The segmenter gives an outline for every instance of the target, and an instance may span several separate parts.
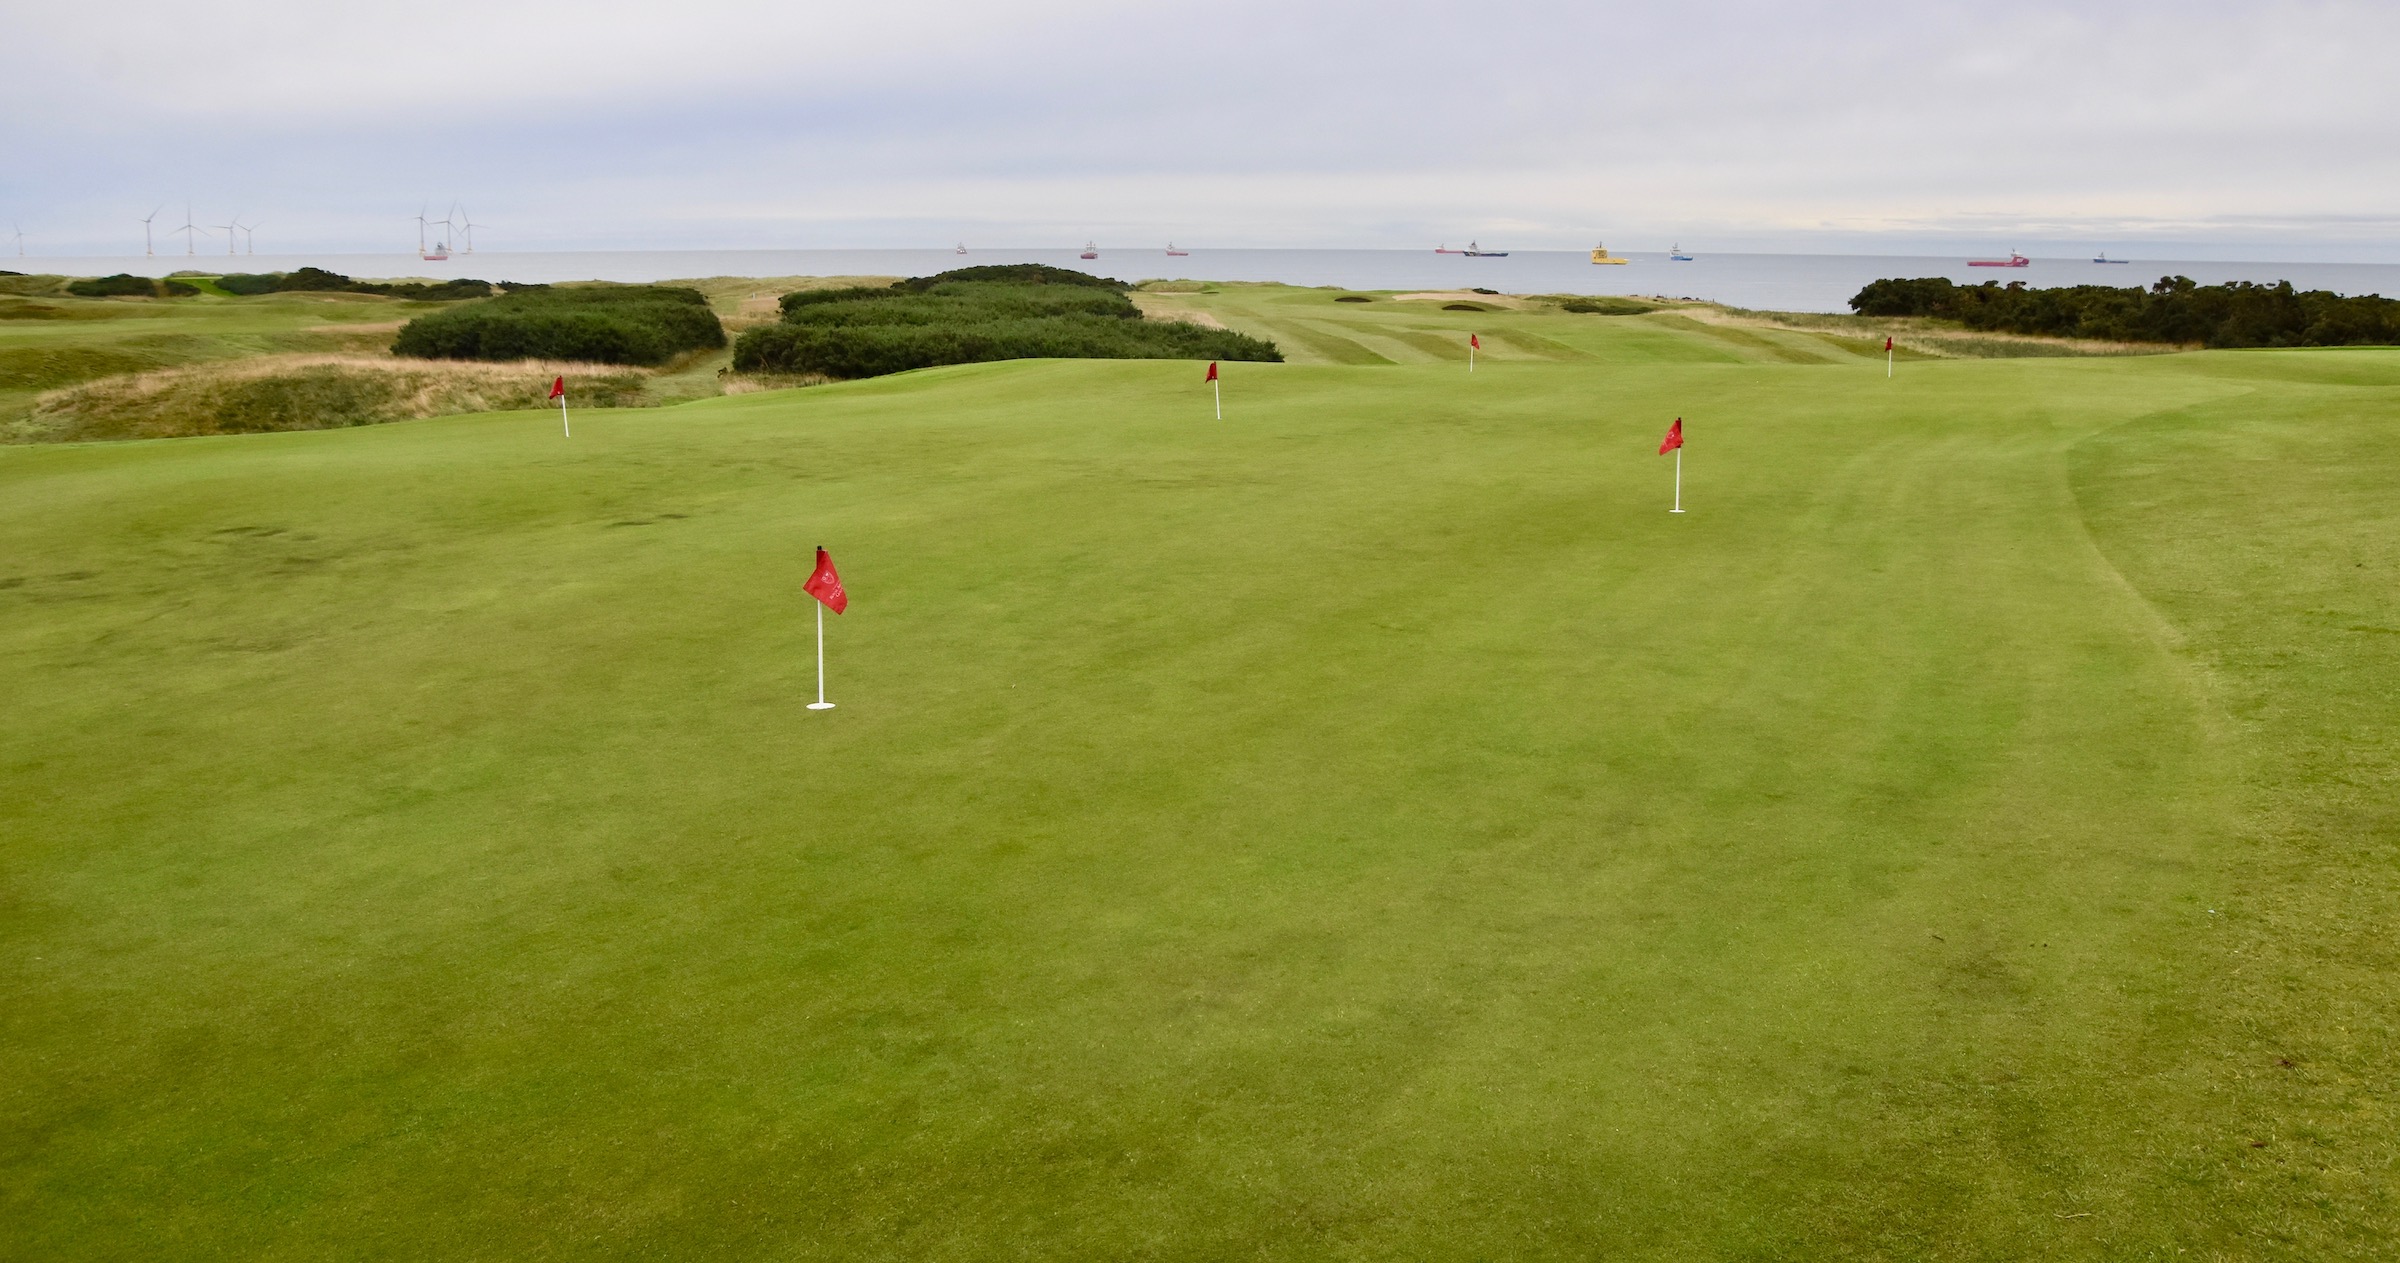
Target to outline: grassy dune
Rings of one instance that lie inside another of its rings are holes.
[[[1227,367],[1222,424],[1193,365],[1132,362],[992,364],[582,418],[570,443],[541,412],[464,416],[353,430],[0,451],[0,1255],[15,1257],[1437,1258],[2318,1259],[2386,1254],[2395,1236],[2395,776],[2400,678],[2400,351],[1909,363],[1895,382],[1832,335],[1733,339],[1700,322],[1225,291],[1175,299],[1321,362]],[[834,711],[811,715],[810,614],[797,588],[820,541],[841,563],[855,603],[829,630]],[[1670,517],[1659,431],[1687,418],[1686,516]]]

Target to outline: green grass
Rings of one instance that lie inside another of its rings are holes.
[[[0,451],[0,1257],[19,1258],[2170,1259],[2379,1257],[2395,1238],[2395,768],[2400,680],[2400,352],[2340,351],[1907,364],[1732,338],[1659,316],[1460,312],[1233,286],[1184,302],[1301,352],[1300,328],[1399,365],[1227,365],[1223,423],[1189,364],[1018,362],[580,417],[568,442],[545,413],[467,416],[340,431]],[[818,542],[840,561],[854,604],[827,629],[835,711],[815,714],[804,576]],[[1670,517],[1658,433],[1683,415],[1687,515]],[[1435,347],[1474,328],[1487,344],[1474,376]]]

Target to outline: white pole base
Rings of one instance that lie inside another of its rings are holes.
[[[813,710],[822,710],[835,708],[836,704],[827,702],[808,703],[807,708]]]
[[[1687,512],[1679,508],[1672,508],[1669,512],[1678,514]]]

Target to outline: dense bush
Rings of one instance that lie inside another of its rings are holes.
[[[799,291],[782,298],[783,323],[747,331],[735,346],[734,366],[738,371],[818,374],[838,378],[861,378],[948,364],[1031,358],[1174,358],[1281,361],[1274,344],[1223,329],[1144,319],[1119,282],[1041,264],[978,266],[878,287]]]
[[[1945,278],[1882,279],[1866,285],[1849,303],[1860,316],[1921,316],[1955,320],[1973,329],[2122,341],[2193,344],[2228,348],[2384,344],[2400,343],[2400,302],[2375,295],[2348,297],[2326,291],[2296,291],[2287,281],[2265,286],[2244,282],[2202,287],[2186,277],[2169,276],[2147,289],[2090,285],[2036,289],[2019,282],[1961,286]]]
[[[199,294],[197,287],[178,281],[153,279],[120,273],[104,277],[74,280],[67,283],[65,288],[68,293],[82,297],[155,296],[180,297]]]
[[[489,283],[468,278],[434,283],[412,282],[367,282],[308,266],[291,273],[255,274],[233,274],[217,277],[216,286],[231,294],[250,296],[281,292],[345,292],[382,295],[424,301],[459,301],[489,297],[494,287]]]
[[[722,325],[702,294],[689,288],[649,286],[525,288],[494,298],[417,318],[402,328],[392,348],[396,354],[415,357],[490,360],[545,358],[621,364],[657,365],[686,352],[724,347],[726,340]]]

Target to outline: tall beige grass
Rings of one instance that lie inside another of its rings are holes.
[[[367,355],[288,354],[119,375],[47,392],[38,398],[29,418],[4,437],[18,441],[93,441],[337,428],[460,413],[544,408],[552,379],[567,376],[573,402],[590,406],[642,405],[649,374],[620,366],[534,361],[508,363],[402,360]]]

